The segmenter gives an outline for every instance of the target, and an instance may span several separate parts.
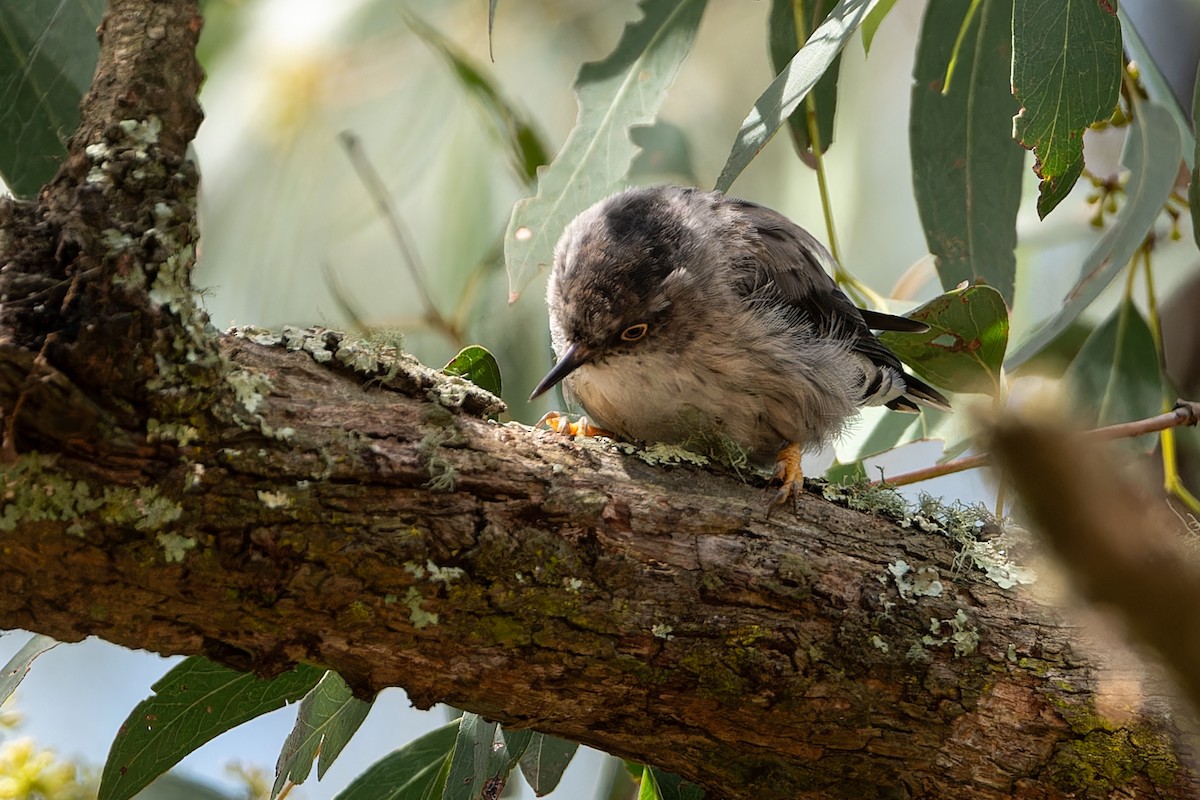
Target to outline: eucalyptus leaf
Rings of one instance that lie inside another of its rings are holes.
[[[703,800],[705,795],[700,787],[684,779],[679,776],[656,767],[643,766],[639,787],[638,800]]]
[[[631,127],[652,123],[681,62],[692,46],[707,0],[641,0],[642,19],[627,26],[615,50],[603,61],[584,64],[575,83],[580,113],[576,124],[553,163],[539,173],[537,196],[517,201],[504,239],[510,303],[552,259],[554,245],[568,222],[583,210],[619,189],[637,152],[628,132]]]
[[[1189,203],[1191,214],[1194,242],[1200,247],[1200,136],[1193,136],[1193,162],[1188,192]],[[1194,92],[1192,108],[1192,130],[1200,133],[1200,64],[1198,69],[1194,85]]]
[[[743,122],[730,153],[715,186],[718,191],[727,191],[740,174],[798,107],[840,53],[846,42],[880,0],[840,0],[836,6],[784,69],[760,96]]]
[[[1190,170],[1196,166],[1197,160],[1193,151],[1197,146],[1192,119],[1181,106],[1183,100],[1178,98],[1167,79],[1158,66],[1158,57],[1164,54],[1152,52],[1142,39],[1137,29],[1128,18],[1124,3],[1120,3],[1116,9],[1121,26],[1124,48],[1130,60],[1136,62],[1140,81],[1146,89],[1151,99],[1164,105],[1174,118],[1184,137],[1185,142],[1184,157]]]
[[[471,345],[462,349],[442,370],[448,374],[464,377],[477,386],[499,397],[502,389],[502,379],[498,363],[493,355],[484,347],[477,345]]]
[[[1162,412],[1163,382],[1153,336],[1147,322],[1133,303],[1127,299],[1090,335],[1063,377],[1074,392],[1077,405],[1092,410],[1085,422],[1094,426],[1102,426],[1147,418]]]
[[[14,195],[33,196],[53,176],[66,153],[66,141],[79,122],[79,105],[95,70],[99,49],[95,32],[105,7],[103,0],[6,0],[0,4],[0,120],[0,173]]]
[[[318,779],[322,777],[366,718],[372,704],[354,697],[350,688],[336,672],[328,671],[300,703],[295,726],[286,739],[276,764],[276,776],[270,797],[276,797],[287,783],[298,785],[307,779],[314,761],[318,760]]]
[[[931,0],[925,11],[915,64],[909,139],[915,195],[928,247],[934,256],[942,287],[948,291],[965,281],[996,287],[1008,305],[1012,304],[1015,285],[1016,216],[1020,205],[1024,150],[1010,136],[1010,121],[1017,108],[1010,90],[1012,0],[983,0],[961,39],[953,82],[947,93],[943,81],[968,8],[959,0]]]
[[[498,731],[498,724],[484,719],[479,715],[467,712],[462,715],[451,758],[447,782],[442,795],[442,800],[480,800],[484,795],[489,776],[489,760]]]
[[[868,53],[880,26],[895,5],[896,0],[881,0],[864,19],[861,26],[864,51]]]
[[[1000,392],[1002,367],[1009,331],[1008,311],[999,292],[988,286],[971,286],[943,294],[911,312],[908,317],[928,324],[931,328],[922,334],[885,332],[878,337],[916,372],[941,387],[954,392],[986,393],[995,396]]]
[[[201,746],[225,731],[301,698],[318,683],[325,671],[308,665],[299,665],[292,671],[269,680],[223,667],[201,657],[190,657],[179,664],[151,687],[155,694],[138,704],[121,727],[112,744],[102,772],[97,800],[126,800]]]
[[[828,150],[833,139],[840,55],[837,55],[811,92],[807,102],[789,116],[788,123],[794,145],[802,160],[811,166],[815,164],[812,160],[815,151],[822,153]],[[772,0],[770,13],[768,42],[772,66],[777,73],[785,69],[809,35],[826,17],[834,4],[834,0]],[[814,148],[810,137],[808,117],[811,112],[815,119],[819,147]]]
[[[1142,101],[1135,106],[1135,115],[1121,161],[1131,174],[1125,188],[1126,200],[1115,221],[1096,244],[1083,263],[1078,280],[1065,299],[1061,309],[1022,343],[1005,364],[1010,371],[1029,360],[1066,330],[1109,284],[1120,271],[1127,266],[1156,221],[1173,189],[1178,172],[1183,143],[1179,128],[1169,111],[1156,102]]]
[[[23,680],[35,659],[60,643],[51,637],[40,634],[34,634],[25,643],[0,670],[0,706],[8,699]]]
[[[1013,56],[1011,78],[1014,94],[1023,107],[1013,121],[1014,137],[1038,156],[1035,170],[1043,182],[1038,211],[1043,218],[1054,207],[1050,199],[1061,200],[1075,182],[1067,179],[1082,157],[1083,132],[1089,125],[1110,118],[1117,105],[1122,69],[1121,27],[1116,14],[1116,4],[1091,0],[1055,0],[1051,2],[1020,1],[1015,3],[1012,21]]]
[[[558,785],[564,772],[578,749],[578,744],[549,735],[534,732],[519,762],[520,768],[524,777],[537,796],[541,797],[553,791]]]
[[[515,102],[504,96],[498,85],[484,69],[458,50],[444,35],[417,16],[408,13],[406,18],[411,29],[445,60],[466,92],[475,99],[484,112],[492,130],[504,148],[513,174],[519,182],[532,187],[536,179],[537,169],[549,161],[548,148],[529,115]],[[489,47],[492,16],[494,12],[494,2],[489,10]]]
[[[336,796],[335,800],[438,800],[447,781],[448,770],[460,723],[457,719],[416,739],[379,760],[356,778],[349,786]]]

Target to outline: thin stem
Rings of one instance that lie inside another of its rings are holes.
[[[949,93],[953,75],[955,71],[960,51],[968,30],[982,0],[973,0],[956,36],[943,83],[942,93],[943,97]]]

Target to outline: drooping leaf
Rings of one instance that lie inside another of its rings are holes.
[[[535,735],[533,731],[523,730],[502,731],[496,723],[488,722],[475,714],[465,712],[460,719],[460,726],[450,764],[446,785],[441,800],[484,800],[500,796],[510,775]]]
[[[0,706],[8,699],[23,680],[35,658],[59,644],[57,640],[41,634],[34,634],[0,670]]]
[[[639,786],[638,800],[703,800],[705,795],[700,787],[674,774],[652,766],[643,766]]]
[[[484,347],[477,345],[471,345],[462,349],[443,369],[445,373],[464,377],[476,385],[499,397],[502,389],[502,379],[498,363],[493,355]]]
[[[1191,214],[1194,240],[1200,248],[1200,136],[1194,136],[1193,146],[1194,156],[1188,192],[1189,204]],[[1196,75],[1192,108],[1192,121],[1193,131],[1200,132],[1200,66]]]
[[[417,16],[410,14],[405,16],[411,29],[446,61],[466,92],[475,99],[485,113],[491,128],[504,148],[515,179],[530,187],[536,181],[537,168],[549,162],[549,150],[529,115],[517,104],[504,95],[495,81],[480,67],[458,49],[436,29]],[[489,37],[491,19],[494,9],[494,2],[489,11]]]
[[[685,131],[673,124],[660,120],[649,126],[638,126],[630,129],[630,137],[639,150],[630,167],[629,176],[631,180],[669,175],[686,184],[698,183],[693,163],[691,146]]]
[[[1158,65],[1159,59],[1171,56],[1163,51],[1152,51],[1143,40],[1128,16],[1125,5],[1121,3],[1116,9],[1121,26],[1124,49],[1129,59],[1137,64],[1139,81],[1146,89],[1151,99],[1164,105],[1174,118],[1184,137],[1185,144],[1184,157],[1190,170],[1195,166],[1196,160],[1193,151],[1197,145],[1193,132],[1191,115],[1184,105],[1187,100],[1176,95],[1171,85]]]
[[[78,125],[80,100],[89,85],[96,66],[99,49],[95,31],[106,5],[100,0],[7,0],[0,4],[0,173],[14,195],[32,196],[53,176],[66,152],[65,141]]]
[[[1125,188],[1126,200],[1115,221],[1096,244],[1081,266],[1079,279],[1068,294],[1061,309],[1022,343],[1005,364],[1011,371],[1031,358],[1064,331],[1130,261],[1158,217],[1174,186],[1182,151],[1182,139],[1179,129],[1170,113],[1159,104],[1147,101],[1137,103],[1133,124],[1125,144],[1122,162],[1131,173]]]
[[[1091,411],[1091,416],[1083,422],[1101,426],[1141,419],[1160,413],[1163,399],[1163,383],[1153,336],[1147,323],[1135,305],[1127,299],[1090,336],[1064,375],[1076,398],[1076,403]]]
[[[864,52],[869,53],[874,38],[880,26],[895,4],[897,0],[881,0],[870,12],[864,20],[861,27]]]
[[[921,334],[885,332],[878,337],[916,372],[941,387],[954,392],[988,393],[994,396],[1000,391],[1002,367],[1009,331],[1008,311],[999,292],[989,286],[971,286],[943,294],[911,312],[908,317],[929,324],[930,330]]]
[[[1023,146],[1036,152],[1036,171],[1043,180],[1038,212],[1043,218],[1054,206],[1046,200],[1051,194],[1060,200],[1071,187],[1055,179],[1067,176],[1077,166],[1081,168],[1083,132],[1091,124],[1109,118],[1117,105],[1122,68],[1121,27],[1116,14],[1116,3],[1105,0],[1022,0],[1014,5],[1012,24],[1013,57],[1011,78],[1014,94],[1023,107],[1014,119],[1014,135]]]
[[[276,765],[276,776],[271,795],[275,798],[287,783],[298,785],[307,779],[314,761],[318,759],[318,779],[322,777],[366,718],[372,704],[355,698],[348,685],[336,672],[328,671],[313,690],[304,697],[298,709],[296,725],[285,740]]]
[[[534,732],[524,753],[521,757],[519,763],[523,775],[537,796],[543,796],[553,791],[557,786],[564,772],[578,749],[578,744],[545,734]]]
[[[416,739],[379,760],[356,778],[348,787],[338,794],[335,800],[439,800],[446,782],[450,761],[459,727],[458,719]]]
[[[772,0],[769,18],[769,47],[772,66],[777,74],[785,69],[809,35],[826,17],[834,4],[834,0]],[[840,53],[833,60],[810,93],[809,101],[798,107],[787,119],[795,148],[802,159],[812,167],[813,143],[810,139],[808,116],[811,110],[815,120],[820,153],[827,151],[833,140],[834,125],[840,57]]]
[[[997,289],[1007,304],[1012,305],[1015,282],[1016,218],[1020,203],[1024,150],[1010,138],[1010,121],[1017,108],[1009,87],[1012,0],[984,0],[962,37],[955,74],[948,94],[943,92],[947,66],[969,5],[957,0],[932,0],[926,9],[915,63],[909,138],[916,200],[927,242],[944,289],[949,290],[963,282],[984,283]]]
[[[138,704],[123,724],[113,742],[102,772],[97,800],[124,800],[131,797],[190,753],[223,732],[303,697],[319,682],[324,670],[302,664],[292,671],[268,680],[220,666],[200,657],[190,657],[179,664],[151,687],[155,694]]]
[[[630,127],[652,123],[681,62],[691,48],[707,0],[641,0],[642,19],[627,26],[615,50],[603,61],[584,64],[575,85],[580,113],[576,124],[553,163],[539,173],[537,195],[516,203],[505,236],[505,257],[509,278],[510,300],[514,300],[534,276],[550,263],[555,242],[568,222],[578,213],[618,189],[637,151],[628,133]]]
[[[800,105],[841,51],[847,41],[879,0],[840,0],[836,6],[784,69],[759,97],[742,124],[730,153],[715,186],[718,191],[726,191],[750,162]]]

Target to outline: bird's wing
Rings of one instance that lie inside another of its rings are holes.
[[[948,407],[947,401],[935,390],[905,372],[897,356],[875,337],[871,329],[921,333],[928,328],[921,322],[857,308],[837,286],[827,271],[833,268],[833,257],[812,235],[777,212],[750,202],[731,199],[750,228],[746,233],[752,256],[732,265],[744,274],[738,286],[746,297],[770,297],[773,302],[783,301],[813,325],[817,334],[846,341],[853,352],[865,358],[877,367],[897,373],[904,379],[912,399],[943,408]],[[917,410],[902,394],[886,403],[898,410]],[[868,385],[864,393],[868,398],[874,393]]]

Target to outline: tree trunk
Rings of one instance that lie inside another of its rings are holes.
[[[669,451],[637,452],[487,420],[500,403],[479,388],[421,367],[383,342],[318,331],[216,333],[207,327],[187,284],[194,253],[196,176],[184,153],[197,125],[195,41],[201,26],[193,0],[110,0],[97,75],[64,167],[35,203],[7,200],[0,209],[0,326],[0,406],[5,411],[0,622],[72,641],[89,635],[166,654],[200,654],[238,668],[271,675],[302,659],[335,669],[362,695],[401,685],[419,707],[442,701],[512,725],[534,727],[680,773],[720,797],[1192,797],[1200,786],[1166,689],[1133,660],[1093,646],[1047,602],[1011,587],[1023,574],[1006,558],[994,531],[947,509],[897,516],[887,493],[802,497],[795,512],[765,513],[768,494],[717,468],[659,463]]]

